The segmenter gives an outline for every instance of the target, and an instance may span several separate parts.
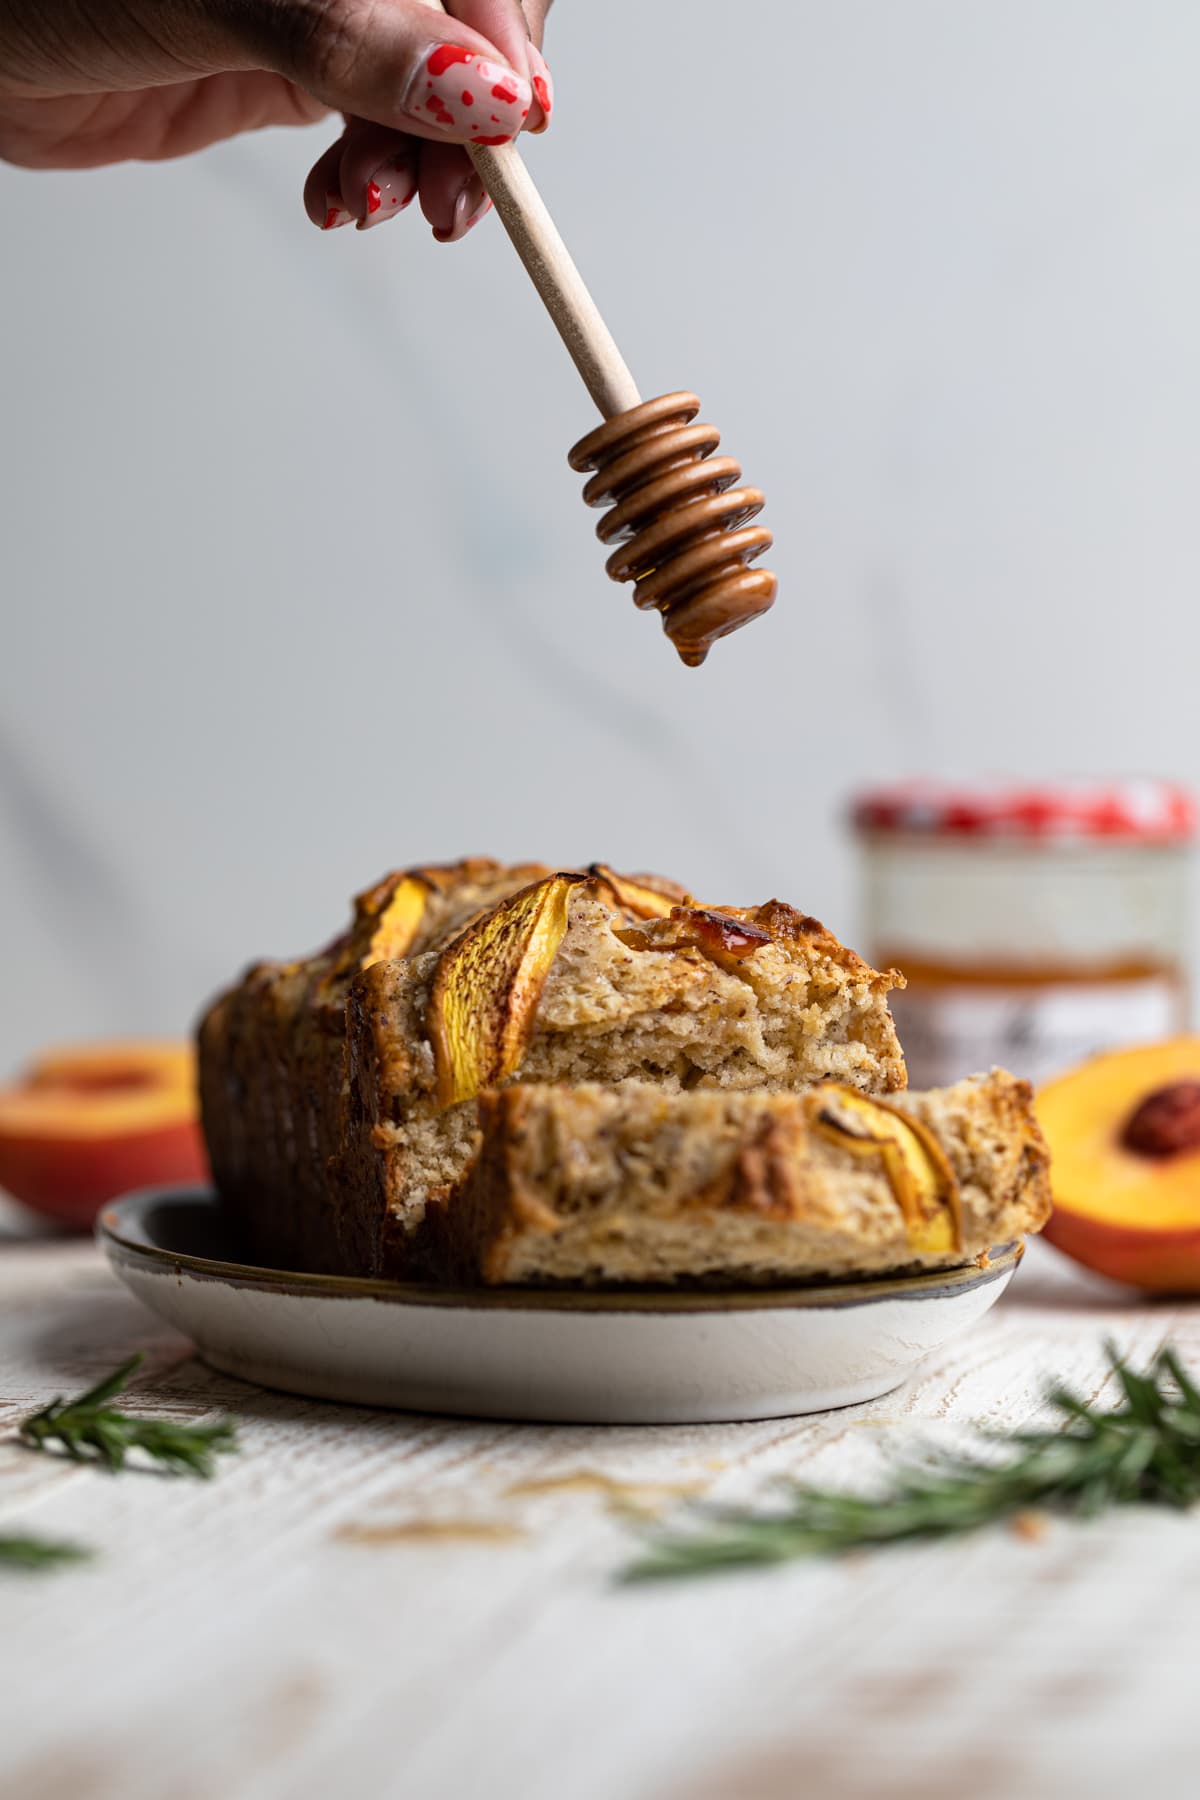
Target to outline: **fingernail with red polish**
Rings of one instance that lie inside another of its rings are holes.
[[[353,222],[354,215],[343,207],[339,194],[326,194],[326,209],[322,224],[322,229],[328,231]]]
[[[404,102],[404,109],[428,125],[433,124],[466,141],[487,144],[505,143],[521,130],[534,98],[530,82],[513,70],[466,49],[447,44],[437,44],[422,56]]]
[[[466,219],[462,229],[463,236],[474,227],[479,221],[483,219],[492,208],[493,202],[486,193]]]
[[[553,107],[554,95],[554,85],[548,66],[540,51],[531,42],[528,47],[528,53],[534,93],[541,107],[544,116],[543,121],[536,129],[537,134],[545,130],[549,123]]]
[[[417,191],[417,178],[411,163],[403,158],[395,158],[381,165],[366,186],[366,215],[358,221],[358,230],[366,230],[404,211],[412,201]]]
[[[436,241],[447,243],[460,240],[487,212],[492,204],[477,177],[472,176],[464,185],[456,199],[452,223],[448,231],[433,230]]]

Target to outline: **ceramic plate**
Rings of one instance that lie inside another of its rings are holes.
[[[1023,1252],[1019,1242],[997,1249],[986,1268],[765,1290],[619,1292],[440,1288],[272,1270],[241,1262],[213,1191],[189,1188],[139,1192],[103,1210],[97,1230],[117,1275],[140,1300],[195,1342],[205,1361],[222,1372],[302,1395],[428,1412],[527,1420],[663,1424],[748,1420],[812,1412],[872,1399],[899,1386],[926,1356],[979,1319],[1003,1293]]]

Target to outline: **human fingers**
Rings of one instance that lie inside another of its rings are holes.
[[[547,65],[539,47],[546,8],[537,0],[531,0],[528,8],[522,6],[519,0],[444,0],[446,11],[489,39],[507,59],[511,66],[526,75],[533,90],[533,99],[524,128],[534,132],[544,131],[548,124],[553,103],[553,85]]]
[[[514,68],[490,40],[462,20],[412,0],[327,0],[321,5],[290,9],[261,0],[248,8],[249,30],[258,19],[264,59],[332,108],[401,132],[440,142],[502,142],[514,137],[522,128],[533,104],[532,82],[523,68]],[[294,23],[282,34],[278,22],[299,12],[309,20],[309,29],[299,36]],[[273,32],[266,29],[265,18],[275,21]]]
[[[464,153],[445,145],[422,145],[419,190],[421,209],[437,240],[445,243],[458,241],[487,214],[492,205],[478,176]]]

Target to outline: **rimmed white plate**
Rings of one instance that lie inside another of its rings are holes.
[[[273,1270],[241,1262],[213,1191],[177,1187],[136,1193],[103,1210],[97,1232],[117,1276],[154,1312],[192,1338],[203,1358],[217,1370],[269,1387],[331,1400],[466,1416],[590,1423],[703,1423],[804,1414],[873,1399],[901,1385],[925,1356],[978,1320],[1003,1293],[1024,1251],[1019,1242],[994,1251],[988,1265],[902,1278],[867,1278],[830,1285],[720,1291],[573,1291],[441,1288]]]

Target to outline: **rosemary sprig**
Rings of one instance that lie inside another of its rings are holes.
[[[88,1559],[91,1552],[84,1547],[67,1542],[49,1540],[22,1533],[0,1533],[0,1567],[33,1571],[45,1570],[65,1563]]]
[[[644,1552],[623,1574],[626,1581],[709,1574],[726,1569],[958,1534],[1039,1509],[1088,1519],[1109,1507],[1138,1503],[1186,1508],[1200,1498],[1200,1393],[1172,1348],[1161,1349],[1144,1375],[1127,1368],[1111,1344],[1106,1352],[1122,1393],[1122,1404],[1112,1411],[1098,1410],[1061,1385],[1046,1396],[1063,1420],[1057,1428],[1019,1432],[1005,1437],[1017,1453],[1002,1463],[971,1456],[940,1455],[924,1463],[900,1467],[888,1492],[872,1497],[784,1482],[779,1504],[767,1507],[697,1506],[689,1510],[694,1523],[679,1529],[654,1529]]]
[[[70,1402],[59,1395],[47,1407],[25,1419],[19,1428],[21,1439],[30,1447],[47,1451],[53,1443],[71,1460],[100,1463],[115,1473],[125,1467],[129,1451],[139,1449],[166,1473],[194,1475],[207,1480],[215,1473],[217,1455],[238,1449],[235,1421],[224,1417],[208,1425],[136,1417],[105,1404],[123,1392],[144,1358],[138,1353],[110,1375]]]

